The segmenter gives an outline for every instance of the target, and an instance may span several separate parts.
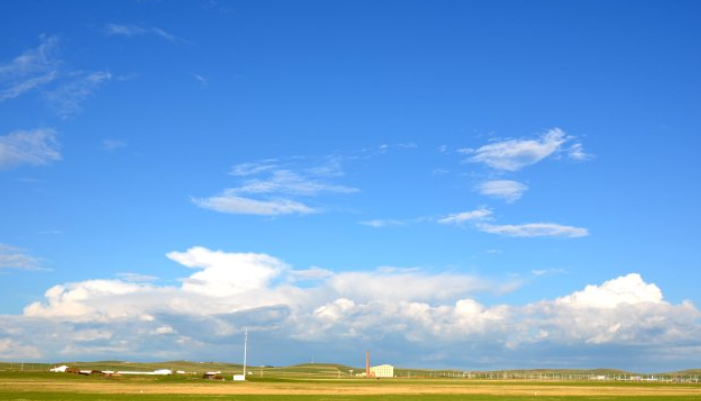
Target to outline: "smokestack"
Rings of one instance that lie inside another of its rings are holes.
[[[369,355],[369,351],[366,351],[366,378],[370,378],[370,364]]]

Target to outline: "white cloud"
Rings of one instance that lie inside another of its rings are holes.
[[[293,214],[307,214],[319,212],[317,210],[302,203],[287,199],[281,199],[259,200],[239,196],[237,189],[229,189],[219,195],[206,198],[196,198],[192,201],[199,207],[224,213],[237,214],[246,214],[271,216]]]
[[[514,139],[497,142],[482,146],[476,149],[460,149],[461,153],[471,155],[468,161],[472,162],[483,163],[496,170],[517,171],[525,167],[539,162],[544,159],[562,152],[566,143],[575,139],[571,136],[567,136],[564,131],[558,128],[553,128],[546,132],[536,139]],[[578,160],[582,160],[580,156],[584,154],[581,144],[575,143],[572,147],[579,151],[570,152],[570,156]]]
[[[601,286],[593,285],[587,286],[582,290],[556,300],[556,303],[582,308],[598,308],[611,309],[626,305],[632,306],[645,303],[658,304],[663,303],[663,298],[662,291],[654,284],[645,283],[639,274],[632,273],[628,275],[604,282]]]
[[[61,160],[61,156],[58,143],[56,139],[57,134],[55,130],[46,128],[45,129],[25,130],[14,131],[7,135],[0,136],[0,169],[8,169],[24,165],[29,165],[34,166],[45,165],[55,161]]]
[[[14,83],[10,86],[0,91],[0,102],[17,97],[24,93],[48,83],[54,80],[57,76],[56,72],[52,71],[44,75],[27,79],[19,82]]]
[[[127,272],[123,272],[116,275],[116,276],[121,279],[128,282],[152,282],[158,280],[158,277],[137,273]]]
[[[357,223],[359,224],[375,228],[380,228],[392,226],[401,226],[406,224],[406,222],[401,220],[389,219],[374,219],[372,220],[361,221]]]
[[[121,24],[107,23],[104,28],[104,32],[108,35],[120,35],[129,37],[134,36],[139,36],[148,33],[148,30],[139,26],[126,24]]]
[[[195,80],[203,87],[206,87],[208,83],[208,79],[203,76],[199,74],[193,73],[192,75]]]
[[[329,270],[314,266],[308,269],[300,270],[289,270],[291,280],[295,281],[320,280],[325,279],[333,275],[333,272]]]
[[[9,268],[13,269],[30,270],[35,270],[39,268],[39,260],[19,248],[5,244],[0,243],[0,270]]]
[[[33,346],[25,346],[13,340],[0,338],[0,358],[13,360],[18,359],[36,359],[41,357],[42,355],[38,348]]]
[[[490,181],[486,181],[479,184],[476,189],[483,195],[504,200],[508,202],[513,202],[519,199],[528,188],[526,185],[517,181],[509,180],[492,180]]]
[[[18,97],[25,93],[41,88],[43,95],[60,117],[66,118],[79,113],[82,109],[82,103],[92,95],[96,89],[111,78],[110,73],[105,71],[89,72],[64,70],[62,61],[57,57],[59,40],[56,36],[40,36],[41,42],[37,48],[27,50],[10,62],[0,65],[0,102]]]
[[[496,225],[483,223],[476,226],[479,230],[484,232],[503,235],[513,237],[555,237],[574,238],[588,236],[589,234],[588,230],[585,228],[549,223],[533,223],[517,225]]]
[[[54,36],[45,36],[41,38],[41,43],[37,48],[24,51],[21,55],[15,58],[10,63],[0,64],[0,102],[18,97],[24,93],[47,84],[56,79],[58,75],[58,67],[60,63],[55,56],[58,43],[58,38]]]
[[[591,160],[594,156],[584,151],[583,145],[580,143],[574,143],[569,147],[568,152],[568,158],[578,161],[584,161]]]
[[[400,362],[416,363],[421,356],[442,350],[447,356],[440,361],[460,364],[488,357],[492,364],[508,364],[515,358],[524,357],[569,363],[580,353],[599,355],[597,346],[605,346],[609,356],[614,345],[658,367],[656,355],[668,348],[701,347],[700,311],[688,301],[676,305],[665,301],[659,288],[634,273],[557,298],[519,305],[486,305],[474,298],[478,293],[511,291],[519,283],[497,282],[461,273],[429,273],[422,271],[353,271],[334,273],[324,269],[294,270],[279,259],[265,254],[221,252],[196,246],[184,252],[171,252],[168,257],[196,271],[181,281],[181,286],[160,286],[116,280],[91,280],[54,286],[45,293],[45,300],[28,305],[22,315],[0,315],[0,357],[9,350],[21,350],[31,358],[38,358],[39,348],[45,357],[67,359],[112,357],[129,358],[211,358],[236,353],[243,327],[249,327],[256,342],[270,345],[257,350],[255,356],[260,363],[289,363],[322,347],[333,360],[352,359],[358,343],[371,342]],[[295,286],[293,277],[315,277],[314,285]]]
[[[192,201],[200,207],[225,213],[263,215],[307,214],[320,212],[320,209],[311,207],[296,199],[300,197],[314,197],[326,194],[347,194],[359,192],[359,189],[328,182],[329,177],[337,177],[342,175],[337,158],[330,158],[324,164],[303,168],[296,166],[298,171],[293,171],[290,162],[285,163],[270,159],[259,162],[237,164],[229,174],[240,178],[239,186],[227,189],[219,195],[206,198],[197,198]]]
[[[185,252],[168,252],[167,257],[185,266],[192,268],[201,268],[202,270],[183,280],[182,290],[214,296],[228,296],[265,288],[270,281],[289,268],[285,263],[273,257],[264,254],[244,253],[228,253],[220,251],[214,251],[201,247],[194,247]]]
[[[278,168],[277,161],[276,159],[269,159],[264,161],[256,162],[250,162],[238,164],[234,166],[230,174],[236,176],[246,176],[257,175],[267,171],[273,170]]]
[[[79,74],[79,77],[45,94],[46,98],[55,112],[62,118],[68,118],[76,115],[82,112],[82,104],[93,95],[94,92],[101,86],[112,79],[112,75],[106,71],[100,71],[86,74]]]
[[[123,148],[127,146],[127,142],[121,140],[111,139],[106,139],[101,142],[101,147],[102,149],[107,151],[111,151]]]
[[[123,36],[130,37],[141,36],[149,34],[152,34],[170,42],[176,43],[182,40],[174,35],[158,27],[152,27],[148,28],[137,25],[129,24],[121,24],[109,23],[104,26],[103,32],[109,36]]]
[[[471,222],[483,220],[489,218],[493,213],[489,208],[481,208],[470,211],[453,214],[445,217],[438,220],[438,223],[443,224],[448,224],[459,225],[463,224],[467,222]]]
[[[292,171],[286,170],[276,170],[271,172],[271,176],[265,179],[252,179],[244,181],[242,185],[235,190],[240,193],[259,194],[278,193],[296,195],[312,196],[323,192],[336,193],[352,193],[360,191],[356,188],[348,187],[340,185],[334,185],[320,182],[301,175]]]
[[[157,27],[152,27],[151,30],[154,34],[164,39],[173,43],[179,42],[179,38],[174,35],[169,33],[162,29]]]

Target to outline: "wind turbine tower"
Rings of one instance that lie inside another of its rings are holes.
[[[247,347],[248,331],[246,327],[245,331],[244,348],[243,371],[241,375],[234,375],[233,378],[234,381],[244,381],[246,380],[247,370]]]

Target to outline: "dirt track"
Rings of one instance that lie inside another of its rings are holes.
[[[651,386],[631,384],[611,386],[601,385],[552,384],[546,385],[523,382],[499,382],[479,383],[448,381],[407,382],[403,381],[380,382],[364,381],[317,381],[299,382],[195,383],[175,383],[171,384],[146,382],[87,381],[65,380],[0,379],[0,392],[20,392],[24,391],[43,392],[124,394],[210,394],[214,395],[237,394],[270,395],[351,395],[454,394],[513,395],[571,396],[655,396],[692,395],[701,396],[701,386],[687,385]]]

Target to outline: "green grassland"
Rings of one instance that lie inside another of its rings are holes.
[[[445,370],[395,369],[398,378],[369,380],[351,376],[350,371],[361,372],[365,369],[336,364],[304,364],[282,367],[249,367],[249,379],[247,383],[210,381],[202,378],[202,373],[210,370],[221,371],[225,378],[230,379],[232,374],[241,372],[242,365],[225,363],[178,361],[139,363],[116,361],[99,361],[95,362],[64,362],[68,366],[85,370],[112,370],[149,371],[160,369],[183,370],[189,374],[162,376],[90,376],[47,372],[56,364],[0,363],[0,401],[69,400],[86,400],[101,401],[141,399],[145,401],[177,400],[302,401],[439,401],[514,401],[639,400],[651,401],[674,400],[680,401],[701,400],[701,384],[692,382],[656,381],[642,382],[581,380],[567,379],[594,375],[624,376],[632,373],[607,370],[552,370],[477,372],[470,379],[463,377],[463,372]],[[234,394],[220,394],[204,391],[200,394],[181,394],[171,390],[194,386],[198,388],[234,390],[239,386],[281,388],[322,390],[323,394]],[[424,390],[441,386],[455,387],[468,386],[486,394],[426,394]],[[609,389],[595,395],[546,395],[549,390],[562,386],[580,389]],[[493,391],[516,385],[529,386],[534,395],[495,395]],[[406,389],[406,394],[382,394],[384,388],[392,388],[399,385]],[[370,388],[378,389],[380,394],[366,395],[347,390]],[[676,375],[691,377],[698,375],[699,370],[668,373],[670,378]],[[504,380],[516,375],[537,377],[541,380]],[[627,395],[628,389],[638,391],[637,395]],[[102,385],[110,385],[109,389],[94,390]],[[477,378],[478,372],[489,376]],[[614,388],[615,393],[604,394]],[[141,388],[149,390],[139,394]],[[543,390],[542,396],[534,394]]]

